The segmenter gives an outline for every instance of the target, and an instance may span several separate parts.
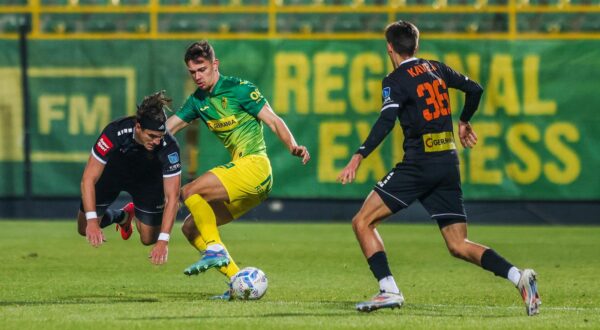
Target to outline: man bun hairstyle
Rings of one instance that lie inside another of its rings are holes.
[[[185,65],[190,61],[197,62],[198,58],[202,58],[212,63],[215,59],[215,53],[213,47],[205,40],[200,40],[202,41],[195,42],[189,45],[185,53],[184,59]]]
[[[410,56],[414,56],[418,47],[419,31],[415,25],[407,21],[398,20],[400,21],[390,23],[385,29],[385,36],[387,41],[392,47],[395,52],[401,55]]]
[[[142,129],[147,129],[159,131],[166,131],[166,124],[167,117],[164,109],[170,110],[168,105],[171,101],[171,99],[167,97],[164,90],[163,90],[145,97],[142,102],[137,108],[136,117],[137,122],[141,125]]]

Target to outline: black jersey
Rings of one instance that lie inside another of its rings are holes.
[[[106,165],[106,169],[111,173],[117,173],[124,178],[143,181],[148,180],[160,180],[162,183],[162,177],[169,177],[179,175],[181,171],[181,167],[178,143],[170,133],[166,133],[160,143],[152,151],[148,151],[144,146],[137,143],[134,139],[135,120],[134,117],[125,117],[112,122],[105,127],[94,145],[92,149],[92,154],[97,160]]]
[[[403,62],[393,72],[383,79],[382,86],[382,107],[380,116],[367,139],[357,152],[365,157],[374,150],[394,127],[396,118],[399,119],[404,135],[404,157],[403,162],[426,161],[445,162],[457,162],[456,147],[454,138],[448,89],[453,88],[458,89],[466,93],[465,103],[460,119],[467,122],[476,110],[480,100],[483,90],[481,86],[462,74],[455,71],[441,62],[424,60],[419,58],[412,58]]]

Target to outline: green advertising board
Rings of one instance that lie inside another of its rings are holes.
[[[600,162],[600,117],[596,114],[600,98],[596,91],[600,74],[600,40],[563,41],[423,40],[419,56],[442,61],[482,84],[485,90],[479,109],[472,121],[479,138],[479,144],[472,150],[459,150],[465,198],[472,200],[600,200],[600,177],[595,172]],[[382,40],[322,41],[287,40],[214,40],[222,74],[238,76],[254,82],[291,129],[299,143],[306,145],[312,153],[312,161],[305,166],[289,155],[273,133],[264,129],[275,176],[272,196],[300,198],[362,198],[402,157],[402,133],[398,126],[380,147],[362,163],[355,184],[342,186],[336,180],[338,174],[369,132],[379,113],[382,78],[392,69]],[[146,40],[108,41],[30,40],[29,76],[33,175],[33,193],[38,196],[75,196],[79,194],[79,182],[91,147],[100,130],[111,120],[134,112],[136,103],[145,95],[164,88],[173,99],[173,108],[177,109],[194,88],[182,59],[188,41]],[[23,196],[23,136],[21,88],[17,40],[0,40],[0,109],[2,113],[0,155],[0,196]],[[199,173],[229,160],[226,151],[205,127],[199,127]],[[457,118],[462,107],[462,94],[450,93],[453,115]],[[177,136],[181,146],[185,145],[183,133]]]

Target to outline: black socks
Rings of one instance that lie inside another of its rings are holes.
[[[488,249],[484,251],[484,252],[481,258],[481,267],[486,270],[493,272],[497,276],[505,278],[509,277],[508,276],[509,269],[514,266],[502,257],[496,253],[493,249]]]
[[[108,226],[114,223],[119,223],[123,220],[125,216],[125,212],[121,209],[107,209],[100,222],[100,227],[103,228]]]
[[[378,251],[366,260],[367,261],[373,274],[378,281],[388,276],[392,275],[389,267],[385,251]]]

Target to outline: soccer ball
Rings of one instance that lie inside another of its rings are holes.
[[[265,294],[268,286],[268,281],[266,276],[262,270],[254,267],[246,267],[238,272],[234,277],[231,283],[231,293],[233,298],[245,300],[258,300]]]

